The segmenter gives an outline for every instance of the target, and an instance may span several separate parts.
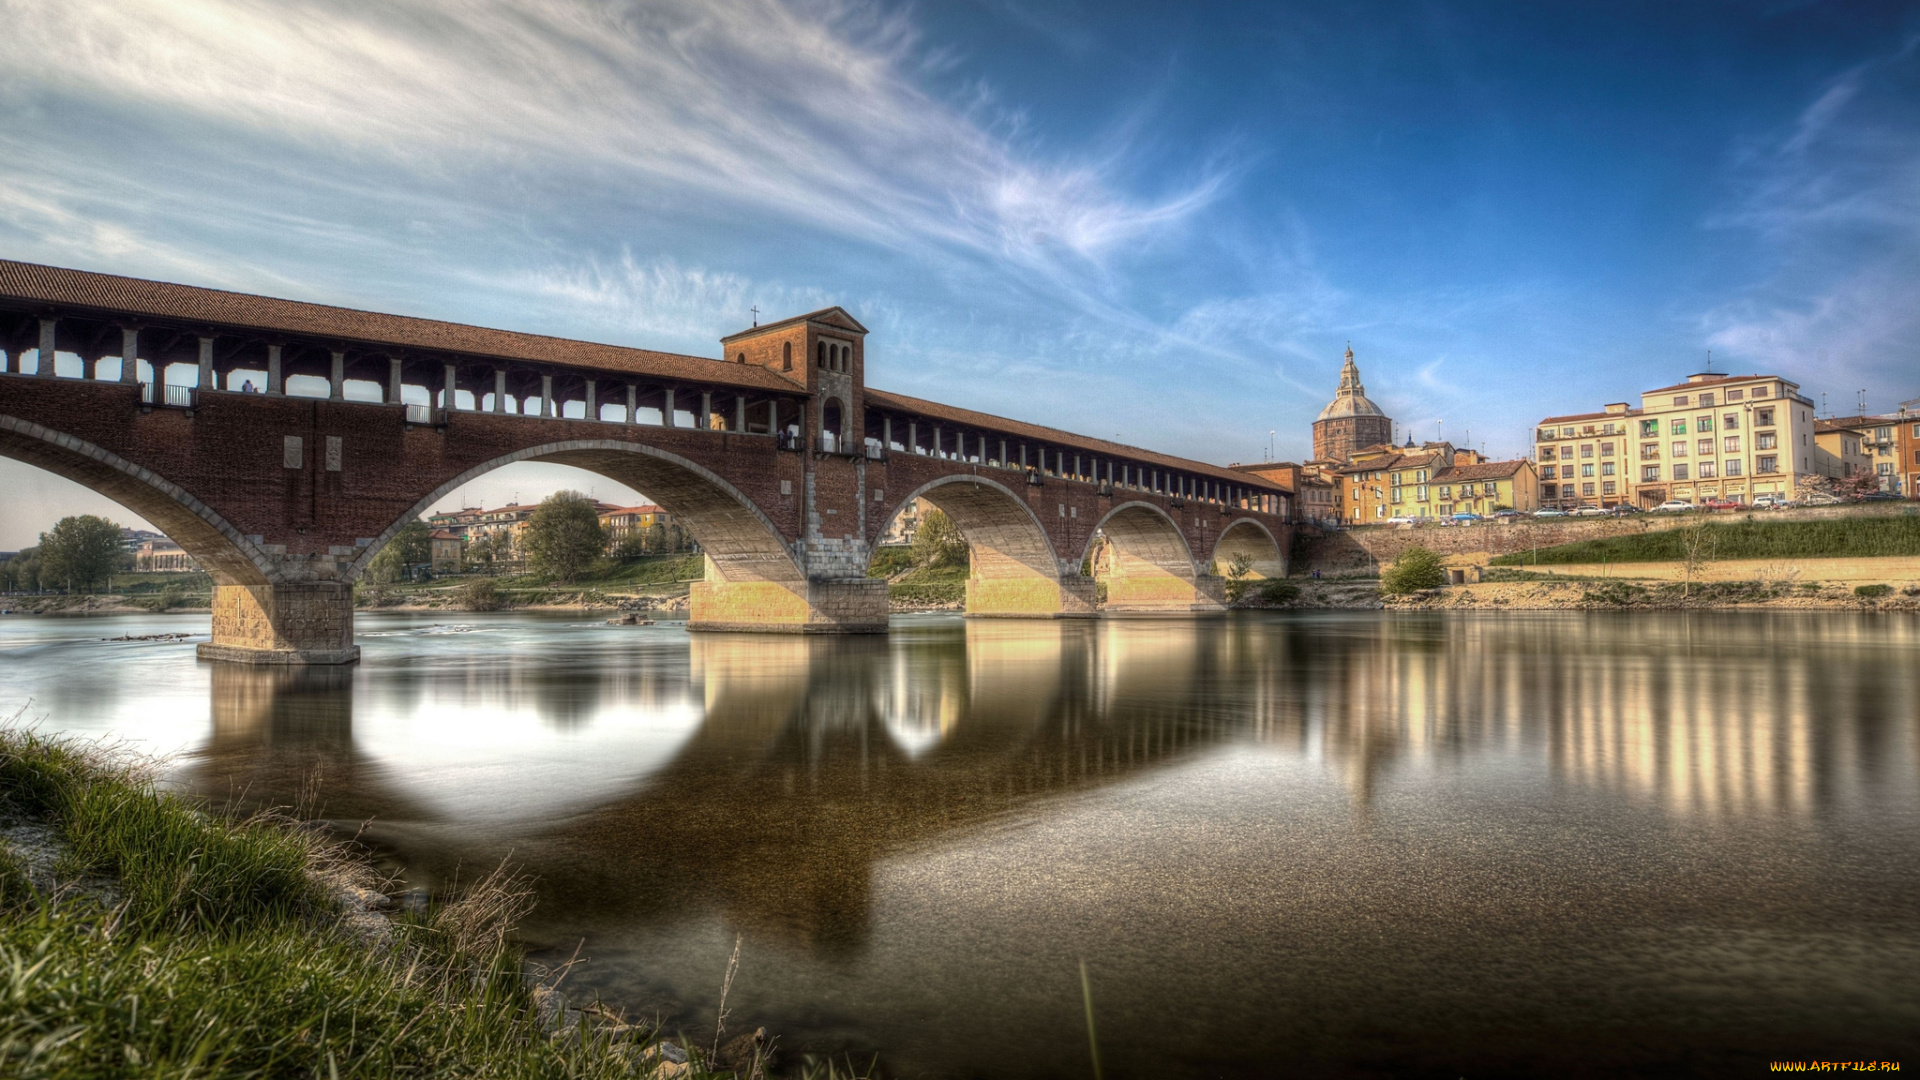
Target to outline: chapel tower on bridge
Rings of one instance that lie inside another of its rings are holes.
[[[1313,457],[1315,461],[1347,462],[1356,451],[1374,445],[1391,443],[1394,425],[1383,411],[1366,397],[1352,349],[1348,346],[1336,396],[1320,413],[1313,425]]]

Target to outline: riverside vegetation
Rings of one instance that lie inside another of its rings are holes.
[[[1583,541],[1494,557],[1490,566],[1517,566],[1632,562],[1687,561],[1689,534],[1702,533],[1707,537],[1716,560],[1894,557],[1920,555],[1920,513],[1895,517],[1841,518],[1813,521],[1768,521],[1752,519],[1728,523],[1700,521],[1682,528]]]
[[[380,881],[353,851],[283,813],[238,817],[156,788],[152,765],[95,745],[25,731],[15,719],[0,729],[0,1062],[0,1074],[32,1080],[108,1077],[531,1077],[546,1078],[762,1076],[770,1064],[763,1032],[731,1039],[717,1027],[709,1047],[672,1042],[599,1006],[568,1010],[550,983],[531,978],[510,936],[513,922],[531,908],[531,891],[503,870],[486,877],[450,901],[394,912]],[[796,1076],[834,1077],[834,1067],[805,1061]]]

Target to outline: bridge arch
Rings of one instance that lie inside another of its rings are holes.
[[[115,502],[155,525],[208,571],[218,585],[264,588],[282,574],[271,557],[219,514],[176,483],[89,442],[6,414],[0,414],[0,454],[74,481]]]
[[[1098,523],[1097,529],[1112,547],[1112,566],[1107,582],[1106,610],[1117,613],[1140,612],[1183,612],[1220,606],[1207,600],[1200,589],[1201,573],[1182,529],[1162,507],[1145,501],[1127,501],[1114,506]]]
[[[1080,617],[1093,615],[1091,589],[1081,587],[1077,577],[1067,581],[1046,529],[1030,505],[1013,490],[988,475],[964,474],[938,477],[919,486],[900,500],[895,516],[919,499],[925,499],[951,518],[970,548],[965,613],[978,617]],[[890,522],[880,530],[882,535],[892,526]]]
[[[1209,561],[1218,573],[1225,573],[1236,556],[1245,556],[1249,563],[1248,577],[1260,579],[1281,578],[1287,575],[1286,551],[1265,524],[1250,518],[1239,518],[1217,536]]]
[[[528,461],[564,464],[601,475],[646,494],[671,514],[705,551],[709,583],[769,584],[804,593],[806,576],[791,546],[771,520],[737,487],[696,462],[656,447],[624,440],[589,439],[541,443],[488,460],[451,478],[420,499],[359,554],[348,570],[348,580],[357,579],[405,525],[419,518],[433,504],[464,485],[507,465]]]

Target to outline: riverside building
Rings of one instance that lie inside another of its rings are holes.
[[[1537,426],[1535,447],[1543,504],[1568,509],[1584,505],[1611,507],[1627,502],[1648,508],[1670,500],[1697,502],[1718,499],[1747,503],[1762,493],[1792,498],[1802,478],[1813,474],[1814,407],[1795,383],[1773,375],[1725,375],[1709,373],[1689,376],[1686,382],[1642,392],[1639,407],[1624,402],[1607,405],[1602,412],[1546,417]]]

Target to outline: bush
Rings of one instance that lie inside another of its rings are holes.
[[[868,577],[887,578],[911,569],[915,566],[914,554],[911,548],[903,546],[885,546],[877,549],[870,564],[868,572]]]
[[[1785,559],[1904,556],[1920,555],[1920,514],[1897,517],[1840,518],[1812,521],[1746,521],[1722,524],[1700,519],[1690,526],[1572,543],[1495,557],[1491,564],[1508,566],[1614,562],[1685,561],[1688,528],[1699,528],[1712,537],[1713,557],[1719,559]]]
[[[491,611],[499,609],[502,605],[502,601],[493,578],[481,578],[465,584],[460,590],[458,594],[464,607],[473,611]]]
[[[1892,586],[1884,584],[1872,584],[1855,587],[1853,591],[1855,596],[1865,598],[1876,598],[1888,595],[1893,592]]]
[[[1381,590],[1389,594],[1405,594],[1443,586],[1447,583],[1447,574],[1439,556],[1430,550],[1419,547],[1410,547],[1401,553],[1400,557],[1382,573]]]
[[[912,550],[916,562],[925,569],[949,565],[966,565],[969,549],[957,526],[940,510],[930,508],[921,519],[914,536]]]
[[[1264,602],[1280,604],[1294,602],[1301,592],[1298,586],[1278,579],[1267,579],[1261,583],[1258,589],[1258,596]]]

